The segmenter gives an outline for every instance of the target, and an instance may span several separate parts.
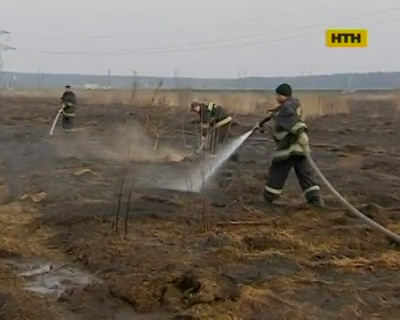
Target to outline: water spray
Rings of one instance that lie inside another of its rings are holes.
[[[224,163],[227,160],[232,156],[235,152],[250,136],[250,135],[256,130],[252,129],[237,138],[233,140],[225,146],[222,149],[218,154],[216,158],[212,159],[213,161],[210,162],[208,168],[210,169],[205,172],[204,178],[204,181],[207,182],[209,178],[211,178]]]
[[[268,110],[268,116],[258,123],[251,129],[237,138],[234,139],[227,144],[223,146],[216,156],[215,158],[209,158],[199,163],[196,167],[192,168],[186,177],[172,182],[169,182],[168,189],[181,191],[198,193],[201,192],[204,187],[207,183],[221,167],[236,151],[252,134],[258,130],[267,122],[271,119],[276,110],[277,109]],[[207,140],[204,140],[194,154],[198,154],[202,151]]]
[[[174,181],[169,180],[167,189],[188,192],[200,193],[209,180],[210,180],[221,167],[250,136],[255,130],[254,128],[232,140],[221,148],[215,157],[210,157],[203,160],[191,169],[188,174]]]
[[[268,110],[269,113],[268,116],[261,121],[257,123],[254,127],[239,137],[233,140],[226,145],[222,149],[218,154],[217,157],[205,165],[202,166],[203,170],[203,174],[202,181],[195,179],[197,180],[194,186],[194,191],[201,191],[202,188],[205,182],[207,182],[218,170],[235,152],[251,135],[259,129],[267,122],[271,119],[273,115],[276,110]],[[204,171],[204,167],[208,167],[208,170]]]

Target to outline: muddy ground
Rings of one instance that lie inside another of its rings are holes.
[[[48,134],[56,109],[52,101],[44,99],[0,99],[2,113],[0,145],[1,168],[0,209],[0,319],[135,319],[246,319],[397,319],[400,311],[400,253],[397,245],[346,212],[324,188],[323,193],[330,209],[316,210],[305,205],[294,175],[290,177],[278,208],[266,208],[261,199],[273,144],[266,135],[254,134],[239,150],[239,162],[229,161],[220,171],[216,180],[201,194],[169,190],[169,186],[181,179],[196,162],[183,160],[196,146],[196,125],[191,124],[192,117],[177,110],[158,107],[94,106],[80,105],[74,133],[64,133],[59,126],[52,138]],[[354,204],[369,216],[392,230],[400,233],[400,120],[396,106],[375,102],[361,101],[352,105],[352,115],[334,115],[309,121],[314,158],[331,182]],[[232,131],[232,136],[239,136],[260,118],[253,115],[236,117],[237,124]],[[121,176],[125,176],[119,218],[116,218]],[[130,211],[125,209],[131,192]],[[158,133],[161,137],[153,152]],[[130,141],[135,141],[128,156]]]

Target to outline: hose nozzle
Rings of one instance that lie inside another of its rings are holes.
[[[254,131],[255,131],[259,130],[262,126],[261,127],[260,123],[256,123],[251,130]]]

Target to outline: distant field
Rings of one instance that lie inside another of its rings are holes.
[[[235,114],[263,114],[267,109],[275,106],[275,99],[273,91],[241,91],[237,90],[209,91],[185,89],[179,90],[138,90],[134,91],[130,90],[87,90],[79,89],[75,91],[81,103],[87,105],[111,106],[116,105],[149,106],[182,107],[187,108],[192,100],[210,100],[222,105]],[[377,109],[381,105],[389,106],[397,108],[400,104],[400,93],[397,91],[371,91],[373,90],[348,93],[343,93],[339,91],[298,91],[296,95],[302,101],[306,116],[317,116],[351,112],[351,106],[359,101],[370,101]],[[58,104],[58,98],[62,93],[62,88],[59,90],[41,90],[37,89],[27,90],[0,90],[0,96],[11,97],[40,99],[46,99],[47,102],[54,97],[54,104]]]

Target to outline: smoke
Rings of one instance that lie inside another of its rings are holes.
[[[182,151],[178,151],[163,144],[155,150],[155,141],[147,135],[143,127],[137,122],[128,127],[120,126],[111,132],[107,129],[105,137],[91,134],[88,129],[80,130],[74,134],[63,134],[51,140],[54,144],[57,154],[62,157],[75,157],[79,159],[92,158],[124,162],[127,160],[128,151],[131,145],[130,160],[135,162],[135,182],[138,186],[159,188],[180,191],[197,193],[202,191],[204,187],[208,186],[215,175],[223,165],[247,139],[251,135],[252,131],[247,132],[241,136],[231,141],[219,150],[215,158],[208,158],[195,164],[185,165],[173,165],[172,162],[179,162],[183,160],[185,155]],[[157,165],[149,165],[151,163]]]
[[[183,176],[169,182],[168,189],[192,192],[201,192],[206,185],[208,185],[211,180],[222,166],[237,150],[250,136],[253,132],[253,129],[234,139],[218,151],[215,158],[209,158],[199,163],[195,166]]]
[[[184,156],[183,154],[165,145],[161,145],[155,149],[155,141],[148,136],[143,128],[140,124],[136,122],[129,126],[120,126],[111,131],[107,130],[105,134],[101,136],[92,134],[86,129],[80,129],[73,133],[67,133],[57,136],[57,131],[55,138],[51,140],[55,147],[57,154],[62,157],[93,158],[102,160],[121,161],[126,161],[129,148],[131,148],[130,157],[130,161],[143,162],[159,162],[166,161],[177,162],[183,160]]]

